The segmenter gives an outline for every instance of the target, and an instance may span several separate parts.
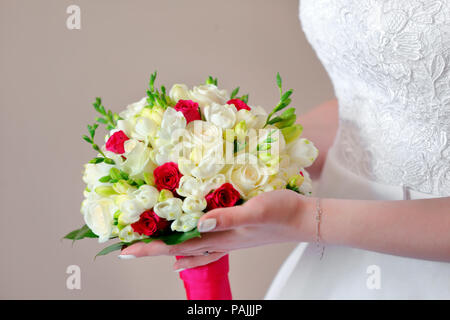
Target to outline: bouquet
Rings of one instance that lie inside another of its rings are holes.
[[[158,238],[171,246],[202,235],[197,230],[198,219],[206,212],[215,208],[235,206],[261,193],[279,189],[290,189],[308,196],[312,188],[311,180],[305,168],[311,165],[319,153],[310,141],[300,137],[303,128],[296,121],[295,108],[287,108],[291,101],[292,90],[283,91],[280,74],[276,77],[280,100],[270,113],[258,106],[250,106],[248,93],[239,97],[239,86],[229,94],[217,86],[217,78],[209,77],[205,83],[190,89],[185,84],[176,84],[167,92],[164,86],[157,88],[155,84],[156,72],[151,75],[146,97],[128,106],[119,115],[105,108],[101,99],[97,98],[93,105],[99,115],[93,124],[87,126],[88,134],[82,137],[95,151],[97,155],[85,165],[83,180],[86,184],[81,210],[85,223],[82,227],[69,233],[64,237],[75,241],[85,238],[96,238],[102,243],[112,239],[117,241],[103,249],[97,255],[104,255],[139,241],[148,243]],[[188,299],[232,299],[228,279],[228,255],[208,265],[183,271],[179,274],[184,281]],[[105,125],[107,133],[101,146],[94,141],[99,125]]]

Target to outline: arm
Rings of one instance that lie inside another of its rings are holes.
[[[177,255],[190,256],[179,260],[174,264],[174,269],[189,268],[209,263],[218,259],[226,253],[233,250],[273,243],[288,242],[314,242],[316,235],[316,199],[304,197],[290,190],[279,190],[262,194],[237,207],[215,209],[205,214],[199,221],[199,228],[202,233],[202,238],[196,238],[175,246],[168,246],[158,240],[148,244],[138,243],[124,249],[121,255],[132,255],[138,257],[160,255]],[[321,226],[321,236],[325,244],[342,245],[401,256],[450,262],[450,197],[426,200],[380,201],[322,199],[323,212]],[[206,251],[212,252],[209,256],[202,255]]]
[[[321,227],[323,240],[327,243],[349,246],[374,251],[396,255],[412,257],[420,259],[450,261],[450,197],[434,199],[398,201],[366,201],[331,199],[322,200],[322,205],[324,213]]]
[[[314,142],[315,146],[320,150],[319,156],[311,167],[307,169],[313,179],[319,178],[321,172],[329,149],[333,144],[338,126],[338,104],[336,99],[332,99],[319,105],[303,115],[299,116],[299,122],[304,128],[302,135]]]

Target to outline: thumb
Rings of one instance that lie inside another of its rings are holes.
[[[241,226],[253,224],[257,224],[257,220],[254,213],[249,211],[245,206],[233,206],[235,207],[221,208],[214,209],[203,215],[200,219],[198,225],[198,231],[203,232],[220,231],[235,228]]]

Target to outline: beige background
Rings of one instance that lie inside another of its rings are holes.
[[[173,257],[148,258],[126,261],[117,260],[116,253],[93,261],[93,255],[103,247],[93,240],[79,242],[72,248],[69,242],[60,242],[61,235],[82,224],[79,208],[84,186],[81,180],[82,164],[92,157],[92,150],[79,138],[85,131],[85,125],[93,121],[95,114],[91,104],[96,96],[102,96],[106,105],[116,111],[144,96],[149,74],[156,68],[163,83],[183,82],[193,85],[203,81],[210,74],[219,77],[219,86],[230,89],[238,85],[250,95],[250,102],[270,108],[278,100],[274,79],[277,70],[282,74],[285,85],[295,89],[293,103],[301,112],[333,96],[328,78],[305,38],[298,20],[298,2],[294,0],[241,0],[213,1],[209,0],[169,1],[44,0],[38,1],[0,0],[0,47],[1,151],[0,298],[122,299],[184,299],[184,291],[176,273],[172,272]],[[235,298],[248,299],[262,298],[277,270],[295,244],[284,244],[250,249],[231,253],[231,282]],[[66,267],[72,264],[80,265],[82,273],[82,290],[66,290]],[[67,30],[66,25],[66,7],[74,3],[81,7],[81,30]]]

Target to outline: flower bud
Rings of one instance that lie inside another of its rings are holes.
[[[113,190],[119,194],[127,194],[130,190],[131,187],[132,189],[132,186],[128,184],[125,180],[119,180],[118,182],[113,184]]]
[[[144,175],[144,180],[146,184],[153,186],[155,185],[155,182],[153,173],[149,172],[146,172],[142,175]]]
[[[112,186],[100,186],[96,188],[95,187],[95,192],[101,196],[106,197],[113,195],[117,195],[118,193],[114,190]]]
[[[304,177],[302,175],[298,174],[291,177],[288,182],[288,185],[293,188],[295,187],[299,187],[303,184],[304,180]]]
[[[170,198],[172,198],[174,197],[173,194],[170,190],[164,189],[162,190],[161,190],[158,198],[158,202],[162,202]]]
[[[234,130],[236,134],[238,141],[244,142],[246,137],[248,133],[248,129],[245,120],[241,120],[235,127]]]
[[[281,131],[283,135],[286,142],[287,143],[289,143],[297,139],[301,134],[303,130],[303,128],[301,125],[297,124],[295,125],[283,128]]]

